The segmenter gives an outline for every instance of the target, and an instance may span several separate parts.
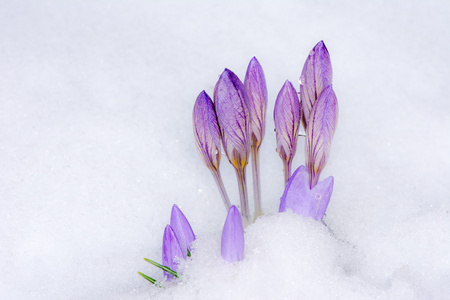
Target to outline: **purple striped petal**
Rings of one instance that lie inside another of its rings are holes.
[[[245,245],[244,234],[241,216],[238,209],[233,205],[229,210],[224,226],[222,234],[221,245],[221,255],[223,259],[229,262],[233,262],[242,260],[244,256],[244,249]]]
[[[288,182],[280,202],[279,212],[283,212],[290,208],[295,213],[303,216],[304,217],[311,217],[317,220],[321,220],[325,213],[329,203],[333,189],[334,178],[331,176],[318,183],[314,188],[310,189],[309,182],[309,173],[305,166],[300,166],[291,177]]]
[[[311,51],[304,65],[300,79],[300,96],[302,107],[302,123],[305,131],[309,120],[309,116],[313,106],[324,89],[328,87],[332,82],[332,68],[329,53],[323,41],[320,41]]]
[[[244,82],[244,85],[247,91],[251,120],[250,128],[252,139],[254,138],[255,147],[258,148],[262,142],[265,132],[265,119],[267,103],[267,88],[264,73],[262,67],[256,57],[253,57],[248,66]]]
[[[178,267],[178,259],[184,258],[183,252],[175,233],[173,229],[170,225],[167,225],[165,229],[163,237],[162,256],[162,265],[169,267],[172,271],[177,271]],[[165,278],[170,281],[174,278],[174,276],[164,271]]]
[[[195,236],[190,224],[185,216],[175,203],[172,208],[171,215],[170,225],[173,229],[178,239],[181,248],[183,252],[183,258],[187,258],[187,250],[191,251],[190,244],[195,240]]]
[[[300,119],[300,105],[296,90],[291,83],[287,80],[281,89],[277,97],[274,109],[274,120],[276,131],[277,151],[282,159],[286,161],[292,160],[296,152]]]
[[[331,85],[323,91],[311,112],[306,132],[305,148],[306,160],[306,167],[309,173],[310,181],[310,187],[313,188],[319,180],[320,174],[326,164],[331,148],[332,140],[336,129],[338,118],[338,104],[336,96]]]
[[[247,165],[250,148],[250,113],[248,107],[248,100],[244,86],[238,77],[231,71],[226,68],[221,75],[215,87],[214,94],[214,103],[222,135],[222,141],[226,155],[235,168],[241,168]]]
[[[218,170],[221,157],[220,134],[217,118],[212,101],[205,91],[202,91],[197,98],[193,111],[193,126],[197,149],[201,158],[207,167],[211,170],[216,171]]]

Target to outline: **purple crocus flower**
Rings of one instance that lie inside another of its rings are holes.
[[[276,132],[277,148],[276,150],[279,154],[283,162],[285,183],[287,182],[291,174],[291,164],[296,152],[300,119],[301,109],[296,90],[291,83],[287,80],[280,91],[277,97],[274,109],[274,119]]]
[[[177,237],[173,229],[170,225],[167,225],[165,229],[163,237],[162,256],[162,265],[169,267],[172,271],[177,271],[178,267],[178,259],[184,258],[186,255],[185,251],[183,251],[181,247]],[[170,281],[175,277],[167,272],[164,272],[166,278]]]
[[[221,157],[221,147],[220,143],[221,135],[216,115],[212,101],[205,91],[202,91],[197,98],[193,111],[193,126],[197,149],[203,161],[214,177],[216,184],[221,194],[227,212],[231,205],[222,180],[219,169],[219,165]]]
[[[229,210],[224,226],[222,234],[221,243],[221,255],[223,259],[229,262],[233,262],[242,260],[244,256],[244,244],[245,244],[243,227],[241,217],[237,208],[233,205]]]
[[[245,223],[249,222],[248,198],[245,177],[245,170],[248,160],[250,149],[250,113],[248,107],[248,100],[244,85],[232,71],[225,69],[221,75],[215,87],[214,94],[214,103],[218,119],[221,132],[222,142],[226,155],[234,168],[237,176],[240,194],[241,213]]]
[[[321,94],[314,106],[309,117],[309,120],[306,132],[305,148],[306,162],[306,167],[309,173],[310,187],[312,189],[316,185],[319,180],[320,174],[326,164],[331,148],[332,140],[336,129],[338,118],[338,104],[336,96],[330,84]]]
[[[290,208],[295,214],[300,214],[304,217],[311,217],[317,220],[321,220],[325,213],[330,200],[333,189],[334,178],[331,176],[320,182],[311,189],[309,185],[309,173],[305,166],[302,165],[296,170],[287,183],[286,187],[280,202],[279,212],[283,212]]]
[[[187,258],[187,251],[191,251],[190,245],[195,239],[194,233],[186,217],[175,203],[172,208],[171,215],[170,225],[175,233],[178,240],[181,248],[183,252],[183,258]]]
[[[332,68],[329,53],[323,41],[319,41],[311,51],[303,67],[300,79],[300,96],[302,107],[302,124],[306,131],[310,113],[315,103],[324,89],[328,87],[332,82]]]
[[[259,169],[259,148],[265,135],[265,124],[267,101],[267,88],[263,70],[258,60],[254,56],[248,66],[244,82],[244,85],[247,91],[251,120],[250,125],[251,146],[252,160],[253,185],[254,191],[254,198],[255,210],[254,219],[263,214],[261,206],[261,195]]]

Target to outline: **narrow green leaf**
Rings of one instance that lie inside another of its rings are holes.
[[[144,258],[144,260],[159,268],[168,273],[178,278],[178,277],[177,273],[169,268],[170,267],[164,266],[156,262],[146,258]]]
[[[151,283],[154,284],[156,283],[156,280],[140,272],[137,273],[140,275]]]
[[[191,254],[188,248],[187,251],[187,256],[190,257],[191,257]]]

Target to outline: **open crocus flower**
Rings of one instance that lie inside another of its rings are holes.
[[[247,93],[251,120],[250,123],[251,148],[254,198],[255,210],[254,219],[263,214],[261,206],[261,195],[259,169],[259,148],[265,135],[265,119],[267,103],[267,88],[264,73],[262,68],[256,57],[253,57],[248,66],[244,82]]]
[[[191,249],[190,244],[195,240],[195,236],[190,224],[185,216],[175,203],[172,208],[170,224],[179,242],[181,248],[183,252],[183,258],[186,258],[188,252],[189,254]]]
[[[280,202],[279,212],[283,212],[290,208],[294,213],[302,215],[304,217],[311,217],[317,220],[321,220],[325,213],[329,203],[333,189],[334,178],[331,176],[320,182],[311,189],[309,185],[309,174],[305,166],[300,166],[291,177],[288,182]]]
[[[306,162],[306,167],[309,173],[310,188],[313,188],[319,180],[320,174],[325,166],[331,149],[332,140],[336,129],[338,118],[338,104],[336,96],[330,84],[321,94],[314,106],[311,112],[306,132],[305,148]]]
[[[221,255],[223,259],[229,262],[233,262],[242,260],[244,256],[244,248],[245,244],[243,227],[241,217],[237,208],[233,205],[230,209],[227,216],[224,226],[222,234],[221,243]]]
[[[231,205],[222,180],[219,169],[219,165],[221,157],[220,132],[216,115],[212,101],[205,91],[202,91],[197,98],[193,111],[193,126],[197,149],[203,162],[211,172],[214,178],[223,200],[227,212]]]
[[[310,113],[315,103],[324,89],[328,87],[332,82],[332,68],[329,53],[323,41],[319,41],[311,51],[303,67],[300,79],[300,96],[302,107],[302,125],[306,131]]]
[[[278,152],[283,162],[285,183],[287,182],[291,174],[291,164],[296,152],[301,110],[299,100],[295,89],[291,83],[287,80],[280,91],[277,97],[274,109],[274,120],[276,132],[277,147],[276,151]]]
[[[221,75],[215,87],[214,94],[214,103],[219,123],[222,138],[222,142],[227,158],[234,168],[237,176],[240,194],[241,213],[246,225],[249,221],[249,214],[247,189],[245,175],[245,170],[248,160],[250,149],[250,115],[248,107],[248,100],[244,85],[232,71],[225,69]]]
[[[177,237],[173,229],[170,225],[167,225],[165,229],[163,237],[162,256],[162,265],[169,267],[172,271],[177,271],[178,267],[178,259],[185,258],[187,254],[182,249],[179,242]],[[164,272],[166,278],[170,281],[175,277],[167,272]]]

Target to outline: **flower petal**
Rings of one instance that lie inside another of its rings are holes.
[[[177,257],[180,259],[185,257],[182,250],[173,228],[168,224],[165,229],[163,237],[162,256],[162,265],[169,267],[172,271],[177,271],[178,267],[178,262]],[[173,279],[174,276],[164,271],[165,276],[169,281]]]
[[[216,115],[212,101],[205,91],[202,91],[197,98],[193,111],[193,126],[197,149],[203,161],[208,168],[214,171],[218,170],[221,157],[220,132]]]
[[[233,205],[229,210],[224,226],[222,234],[221,245],[221,255],[223,259],[229,262],[233,262],[242,260],[244,256],[244,249],[245,245],[244,234],[241,216],[238,209]]]
[[[256,140],[256,147],[259,147],[265,134],[265,119],[267,103],[267,88],[263,70],[258,60],[254,56],[248,66],[244,82],[247,93],[250,112],[251,119],[250,130]]]
[[[181,248],[183,252],[183,258],[187,258],[187,250],[191,250],[190,246],[191,242],[195,240],[195,236],[190,224],[185,216],[175,203],[172,208],[170,225],[173,229],[179,242]]]
[[[277,151],[282,159],[287,161],[292,159],[296,152],[300,118],[300,105],[296,90],[291,83],[287,80],[281,89],[277,97],[274,109],[274,120],[276,131],[277,147]]]
[[[214,103],[222,135],[222,141],[225,152],[229,160],[236,168],[246,166],[248,161],[248,157],[250,150],[250,113],[248,107],[248,100],[244,86],[237,76],[231,70],[225,69],[221,75],[215,87],[214,94]]]
[[[338,104],[336,96],[331,85],[323,91],[311,112],[306,133],[305,148],[306,160],[306,164],[310,177],[310,188],[314,187],[318,182],[321,172],[325,166],[331,149],[332,140],[336,129],[338,117]]]
[[[283,212],[290,208],[295,213],[303,216],[304,217],[311,217],[317,220],[321,220],[325,213],[330,200],[333,189],[334,180],[332,176],[331,176],[320,182],[311,190],[309,186],[309,174],[305,166],[300,166],[291,177],[288,182],[280,202],[279,212]]]
[[[305,129],[306,129],[309,120],[309,116],[313,106],[324,89],[328,87],[332,82],[332,69],[330,57],[327,49],[323,41],[319,41],[315,46],[310,53],[303,67],[300,79],[300,96],[302,107],[302,122]]]

